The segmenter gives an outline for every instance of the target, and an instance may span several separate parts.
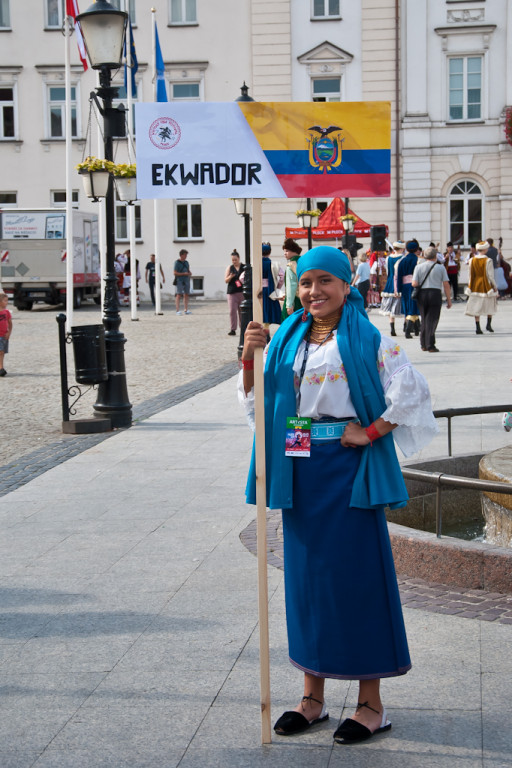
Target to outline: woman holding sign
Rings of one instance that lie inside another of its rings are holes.
[[[413,369],[401,347],[382,335],[367,319],[360,293],[350,287],[351,271],[347,257],[337,249],[322,245],[309,251],[298,260],[299,296],[303,306],[280,326],[268,348],[265,371],[265,394],[267,505],[283,510],[286,611],[290,661],[304,673],[304,695],[296,708],[281,715],[273,728],[280,735],[297,734],[329,718],[323,692],[326,678],[359,680],[359,697],[355,714],[341,722],[333,736],[338,743],[351,744],[391,729],[380,696],[380,678],[406,674],[411,665],[384,509],[405,506],[407,495],[395,450],[393,435],[406,456],[427,444],[437,431],[425,378]],[[249,415],[253,406],[253,361],[255,348],[266,346],[266,330],[252,321],[245,332],[241,396]],[[248,503],[255,503],[254,455],[246,490]],[[297,455],[290,433],[294,428],[301,431],[301,451]]]

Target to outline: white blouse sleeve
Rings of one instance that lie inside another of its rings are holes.
[[[429,388],[425,377],[411,365],[403,349],[390,338],[382,336],[378,357],[379,373],[384,392],[387,407],[381,417],[386,421],[398,425],[393,431],[395,441],[405,456],[409,457],[426,446],[439,431],[432,409]]]
[[[238,401],[244,410],[247,422],[252,431],[255,432],[255,408],[254,387],[246,395],[243,383],[243,369],[240,369],[237,381],[237,385]],[[268,348],[268,344],[264,349],[263,360],[263,365],[265,366]]]
[[[255,429],[255,421],[254,416],[255,410],[254,399],[254,388],[251,389],[249,393],[245,393],[243,382],[243,368],[239,372],[237,383],[238,400],[244,410],[246,419],[249,426],[254,433]]]

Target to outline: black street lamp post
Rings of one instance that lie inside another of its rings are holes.
[[[110,176],[107,190],[105,215],[106,227],[106,269],[103,317],[108,379],[98,385],[98,394],[94,409],[96,417],[110,418],[113,427],[129,427],[132,423],[132,407],[128,399],[124,350],[126,339],[119,329],[121,325],[115,268],[115,205],[113,180]],[[111,70],[120,68],[125,33],[128,15],[115,9],[107,0],[97,0],[87,10],[77,16],[92,68],[99,70],[100,86],[91,95],[96,101],[96,92],[104,104],[99,109],[104,119],[104,158],[113,161],[113,137],[125,135],[124,109],[113,109],[112,104],[119,90],[111,85]]]
[[[307,226],[308,234],[308,250],[312,250],[312,218],[310,215]],[[307,198],[307,209],[311,211],[311,198]]]
[[[244,261],[245,267],[243,277],[243,300],[240,306],[240,336],[238,350],[238,355],[240,359],[243,349],[245,331],[249,322],[253,319],[252,284],[251,243],[250,231],[251,209],[251,199],[243,198],[236,198],[234,201],[237,213],[243,217],[244,221],[244,230],[245,248]]]
[[[240,337],[238,349],[238,357],[241,357],[243,349],[245,331],[249,322],[253,319],[252,284],[251,247],[250,225],[251,215],[251,199],[243,198],[238,198],[234,200],[237,213],[244,217],[244,234],[245,246],[244,263],[245,265],[243,287],[243,294],[244,298],[240,308]],[[254,100],[248,94],[248,87],[244,81],[241,91],[241,95],[234,101],[241,102],[253,102]]]

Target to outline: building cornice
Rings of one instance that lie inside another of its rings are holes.
[[[483,49],[488,49],[490,45],[491,36],[498,26],[494,24],[480,24],[468,23],[468,24],[441,27],[434,28],[435,33],[442,38],[442,48],[446,52],[448,44],[448,38],[456,36],[481,35],[482,39],[482,45]]]

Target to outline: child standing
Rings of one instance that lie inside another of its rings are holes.
[[[7,309],[8,301],[8,297],[5,293],[0,293],[0,376],[3,377],[7,373],[3,366],[4,360],[4,356],[8,351],[9,340],[12,330],[12,317],[11,312]]]

